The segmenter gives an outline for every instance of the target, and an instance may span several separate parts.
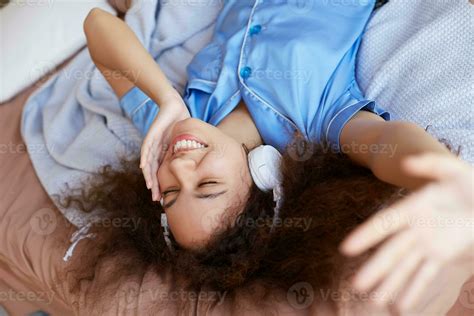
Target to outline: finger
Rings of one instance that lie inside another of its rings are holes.
[[[352,256],[356,256],[366,251],[391,235],[405,228],[408,224],[408,216],[405,215],[405,209],[411,206],[408,200],[406,201],[382,211],[373,216],[372,217],[349,234],[342,243],[340,249],[345,255]]]
[[[156,192],[156,196],[155,201],[159,201],[161,198],[161,192],[159,188],[159,186]]]
[[[158,202],[161,198],[161,193],[159,185],[158,172],[158,171],[160,164],[159,160],[158,159],[154,173],[154,176],[157,181],[156,187],[157,197],[156,195],[156,199]]]
[[[463,166],[462,162],[451,156],[439,154],[422,154],[424,155],[415,156],[406,158],[402,163],[403,169],[408,173],[415,176],[436,180],[440,180],[451,176],[463,170]]]
[[[408,288],[404,293],[403,296],[398,305],[402,311],[407,311],[412,309],[420,299],[427,288],[434,279],[440,270],[439,265],[431,261],[429,261],[424,263],[416,274],[413,280],[410,284]]]
[[[149,173],[149,166],[150,168],[148,161],[150,153],[150,150],[146,148],[143,149],[142,153],[140,167],[142,170],[143,175],[145,179],[147,188],[150,189],[152,185],[151,178],[150,180]],[[145,145],[145,147],[148,147],[148,145]]]
[[[149,150],[147,153],[147,155],[145,158],[145,164],[143,170],[144,175],[146,180],[148,189],[151,189],[152,187],[152,181],[150,169],[151,169],[151,163],[150,163],[153,156],[153,150]]]
[[[395,236],[384,244],[376,253],[376,254],[369,259],[363,266],[356,275],[353,282],[355,288],[360,291],[366,291],[372,288],[386,276],[398,263],[402,261],[406,254],[409,253],[413,244],[415,239],[410,231],[406,231]]]
[[[150,189],[152,188],[153,183],[151,175],[151,170],[150,172],[151,166],[150,162],[153,161],[153,150],[151,149],[147,151],[146,152],[146,156],[142,157],[146,160],[144,160],[144,165],[142,171],[146,181],[147,188]]]
[[[341,244],[340,249],[345,255],[352,256],[357,256],[371,248],[390,236],[410,226],[412,218],[418,214],[422,213],[430,203],[430,195],[423,192],[416,192],[404,198],[393,205],[371,217],[371,218],[354,230]]]
[[[146,162],[145,156],[148,154],[146,148],[145,150],[145,146],[142,145],[140,157],[140,162],[139,166],[142,170],[145,166],[145,160]]]
[[[158,165],[160,165],[163,161],[166,155],[168,150],[170,150],[169,147],[171,145],[167,144],[165,148],[162,144],[162,146],[161,151],[158,157]]]
[[[146,137],[142,144],[141,149],[140,169],[141,167],[142,169],[146,166],[147,158],[149,153],[150,147],[150,140],[147,138]]]
[[[152,179],[152,192],[153,200],[156,201],[158,200],[158,184],[157,177],[158,161],[158,157],[154,157],[156,158],[152,161],[150,171]]]
[[[142,165],[144,166],[140,165],[140,168],[141,166],[143,177],[144,175],[145,182],[147,189],[150,189],[151,188],[150,183],[148,177],[148,165],[146,164]]]
[[[376,292],[377,294],[374,299],[374,303],[380,306],[389,305],[395,302],[396,298],[404,287],[405,287],[409,278],[414,274],[416,270],[419,266],[422,260],[422,256],[417,251],[412,251],[406,258],[402,260],[401,264],[391,271],[389,275],[385,279],[381,285],[377,288]]]
[[[142,168],[147,164],[150,152],[154,152],[153,151],[158,142],[157,141],[155,137],[151,135],[147,135],[144,140],[142,144],[141,150],[141,154],[140,167]],[[149,134],[153,132],[149,131]]]
[[[157,144],[155,149],[154,150],[154,154],[151,161],[150,162],[150,175],[152,183],[152,198],[155,202],[159,200],[159,191],[157,175],[158,165],[158,161],[161,151],[162,144],[157,142]]]
[[[155,149],[155,141],[153,141],[153,147],[149,152],[147,157],[146,172],[147,184],[152,190],[152,197],[153,199],[153,194],[154,180],[155,182],[153,175],[153,164],[156,158]]]
[[[147,189],[151,189],[152,183],[150,178],[149,180],[149,171],[148,173],[149,166],[147,165],[146,164],[142,170],[142,173],[144,177],[146,184]]]

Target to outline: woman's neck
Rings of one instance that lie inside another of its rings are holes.
[[[258,146],[264,144],[257,129],[255,124],[252,119],[243,100],[242,100],[236,108],[226,117],[220,122],[217,126],[221,131],[233,138],[240,143],[244,144],[250,150],[251,150]]]

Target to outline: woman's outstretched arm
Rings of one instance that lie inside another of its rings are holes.
[[[109,13],[100,9],[96,8],[90,11],[84,23],[84,29],[87,39],[87,44],[92,58],[99,68],[111,70],[111,77],[116,71],[121,76],[125,77],[132,83],[138,87],[159,105],[168,103],[172,100],[181,99],[180,95],[172,86],[156,62],[151,56],[132,31],[123,21]]]
[[[360,164],[371,169],[375,176],[384,181],[402,187],[410,189],[416,189],[430,182],[430,179],[408,173],[402,166],[402,161],[409,156],[427,153],[432,153],[451,156],[454,159],[458,159],[448,151],[448,149],[429,134],[425,130],[413,123],[398,121],[385,121],[376,114],[366,111],[360,111],[346,124],[341,133],[340,139],[341,151]]]

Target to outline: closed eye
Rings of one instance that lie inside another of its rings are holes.
[[[195,198],[204,199],[215,199],[224,194],[227,193],[227,189],[222,191],[213,193],[198,193],[194,195]],[[221,184],[223,184],[216,181],[206,181],[199,184],[197,188],[208,187],[213,187],[216,185]],[[170,201],[163,206],[164,209],[167,209],[171,207],[177,200],[178,196],[174,195],[176,196]],[[163,197],[167,194],[181,191],[178,189],[171,189],[164,192],[163,193]]]
[[[180,192],[179,191],[178,189],[170,189],[166,191],[165,191],[162,193],[163,197],[170,193],[176,192]]]
[[[198,187],[199,188],[212,185],[218,184],[218,182],[216,181],[207,181],[199,184]],[[168,189],[162,193],[163,195],[164,196],[165,196],[170,193],[178,192],[181,190],[177,189]]]
[[[227,190],[226,190],[215,193],[209,194],[196,194],[195,197],[201,199],[215,199],[227,193]],[[173,200],[167,203],[162,207],[165,209],[169,209],[177,201],[177,197],[176,196]]]
[[[218,182],[214,181],[206,181],[208,182],[203,182],[198,185],[199,188],[204,186],[218,184]]]

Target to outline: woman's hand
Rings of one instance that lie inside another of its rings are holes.
[[[473,194],[474,168],[455,158],[433,154],[428,154],[407,159],[404,163],[405,171],[414,175],[433,179],[431,183],[385,210],[375,215],[346,238],[341,247],[342,252],[350,256],[356,256],[384,241],[374,255],[363,266],[354,277],[354,286],[359,291],[375,290],[380,298],[375,302],[384,305],[389,304],[388,300],[396,296],[397,306],[400,310],[411,310],[422,304],[420,300],[429,295],[430,286],[434,280],[449,275],[447,285],[443,290],[447,294],[450,289],[460,288],[463,282],[473,274],[474,256],[474,199]]]
[[[178,96],[173,96],[161,104],[160,105],[160,109],[143,142],[141,149],[141,157],[140,168],[141,168],[146,181],[147,188],[152,190],[152,198],[155,202],[161,198],[161,194],[159,191],[157,176],[157,171],[167,149],[168,143],[169,145],[172,128],[176,122],[189,118],[190,116],[189,112],[183,100]]]

